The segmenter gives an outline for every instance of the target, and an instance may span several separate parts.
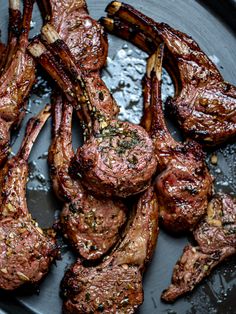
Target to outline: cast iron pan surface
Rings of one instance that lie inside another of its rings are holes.
[[[160,298],[161,291],[169,285],[173,268],[185,245],[192,238],[188,237],[173,237],[161,230],[156,250],[153,259],[144,276],[144,284],[145,300],[138,313],[143,314],[165,313],[172,314],[193,314],[197,313],[206,314],[218,313],[231,314],[236,313],[236,270],[235,259],[230,260],[219,267],[190,294],[180,299],[172,305],[161,303]],[[177,29],[185,32],[192,36],[217,65],[226,80],[236,85],[236,68],[235,57],[236,47],[235,28],[233,30],[232,13],[235,19],[236,12],[228,9],[229,2],[235,10],[234,1],[205,1],[183,0],[127,0],[127,2],[154,19],[165,22]],[[141,79],[145,70],[145,61],[146,55],[131,45],[109,35],[110,47],[107,67],[103,72],[104,79],[121,106],[121,118],[138,123],[142,112]],[[74,262],[75,258],[67,245],[60,240],[62,247],[62,258],[51,270],[49,274],[37,290],[15,292],[10,295],[0,291],[0,313],[19,314],[33,313],[44,314],[60,314],[62,302],[59,296],[59,284],[67,267]],[[47,151],[50,143],[51,121],[48,121],[33,149],[30,160],[30,172],[28,186],[28,205],[33,216],[43,228],[51,226],[61,207],[51,191],[47,163]],[[209,167],[216,178],[216,189],[236,195],[236,144],[229,144],[214,151],[218,157],[218,164],[214,166],[210,164],[209,160],[213,151],[208,151],[208,159]],[[46,83],[44,73],[39,70],[39,79],[33,90],[29,103],[27,116],[20,131],[16,132],[12,139],[13,153],[17,151],[24,134],[25,123],[31,116],[36,114],[50,99],[50,84]],[[92,17],[98,18],[104,15],[104,10],[109,1],[105,0],[87,0],[88,7]],[[8,1],[0,0],[0,27],[2,31],[2,40],[6,41],[8,18],[7,8]],[[37,5],[34,11],[32,23],[32,36],[38,32],[42,23]],[[164,75],[164,96],[173,92],[170,80],[167,75]],[[82,143],[81,131],[75,127],[74,134],[75,147]],[[174,136],[180,136],[177,127],[169,123]],[[213,5],[217,2],[217,7]],[[78,124],[76,119],[74,124]]]

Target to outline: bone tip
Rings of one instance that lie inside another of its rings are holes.
[[[114,28],[114,20],[110,18],[106,17],[102,17],[100,20],[101,23],[105,28],[107,30],[110,32],[112,32]]]
[[[29,52],[30,52],[32,56],[38,58],[46,51],[46,47],[39,41],[38,40],[36,41],[35,39],[35,41],[29,44],[27,48]]]
[[[117,13],[121,7],[122,5],[122,3],[118,1],[114,1],[112,2],[107,6],[105,10],[108,14],[113,15]]]
[[[9,0],[9,8],[13,10],[20,10],[20,0]]]
[[[46,24],[42,27],[41,32],[44,37],[49,44],[51,44],[58,40],[59,38],[59,36],[54,27],[49,23]]]

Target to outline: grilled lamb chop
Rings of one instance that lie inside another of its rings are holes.
[[[131,6],[114,0],[106,9],[109,15],[113,19],[103,19],[103,24],[111,32],[131,41],[135,42],[145,50],[158,46],[160,42],[164,42],[167,48],[167,63],[170,62],[169,67],[176,67],[170,71],[175,76],[173,81],[178,82],[175,98],[169,100],[168,105],[172,112],[176,115],[181,127],[188,136],[192,137],[203,144],[212,146],[217,145],[231,138],[235,138],[236,132],[236,87],[226,82],[225,82],[215,65],[206,55],[192,38],[185,34],[172,28],[166,24],[156,22],[136,10]]]
[[[162,43],[156,53],[150,57],[147,63],[147,73],[143,81],[144,91],[144,116],[142,120],[143,125],[149,133],[154,143],[156,156],[158,163],[157,168],[159,173],[154,183],[160,207],[160,215],[163,224],[169,231],[176,232],[191,230],[205,213],[207,208],[208,200],[211,194],[212,188],[212,178],[208,170],[204,160],[205,156],[200,145],[197,142],[189,141],[182,143],[176,142],[172,137],[166,125],[162,107],[161,88],[162,61],[164,53],[164,47]]]
[[[87,189],[98,195],[109,197],[113,196],[122,197],[126,197],[140,192],[144,190],[149,186],[151,178],[156,169],[156,161],[152,142],[147,133],[142,127],[126,122],[119,121],[114,117],[94,104],[92,94],[87,90],[87,86],[82,74],[76,66],[69,49],[49,24],[43,27],[43,34],[49,45],[49,50],[36,38],[29,46],[30,51],[66,93],[69,99],[73,98],[76,103],[74,108],[78,109],[78,106],[85,107],[90,115],[92,123],[90,134],[82,147],[78,149],[76,156],[73,163],[73,168],[75,172],[82,176],[83,183]],[[60,63],[55,59],[59,57]],[[56,58],[52,53],[54,51]]]
[[[190,245],[186,246],[182,256],[175,266],[172,278],[172,283],[167,290],[162,293],[162,298],[164,301],[171,302],[175,301],[178,297],[194,289],[194,288],[200,281],[211,273],[212,269],[224,260],[231,256],[236,254],[236,199],[224,194],[219,194],[214,196],[209,204],[207,214],[201,223],[197,227],[194,232],[194,237],[198,244],[196,247]]]
[[[35,64],[33,58],[27,54],[26,50],[28,43],[28,36],[34,0],[24,0],[24,9],[21,28],[20,26],[20,35],[18,35],[19,21],[19,1],[10,1],[10,23],[12,24],[9,28],[9,39],[8,48],[6,48],[6,57],[4,61],[3,70],[0,77],[0,165],[2,165],[6,159],[9,150],[10,130],[20,123],[25,113],[26,100],[32,85],[35,80]],[[12,20],[15,15],[16,20]]]
[[[38,283],[48,271],[51,264],[57,254],[57,250],[55,242],[55,237],[53,234],[49,235],[41,230],[33,219],[28,211],[26,197],[26,188],[28,169],[28,158],[35,139],[50,115],[50,107],[46,107],[37,117],[30,120],[27,127],[26,135],[18,154],[7,161],[0,173],[0,187],[1,191],[0,196],[0,256],[0,289],[13,290],[25,284],[34,283]]]
[[[106,111],[111,116],[115,116],[119,110],[116,103],[100,76],[100,71],[104,66],[106,62],[108,47],[107,37],[105,35],[103,29],[99,23],[90,17],[87,9],[86,2],[83,0],[78,1],[74,0],[68,0],[60,3],[55,0],[45,0],[41,1],[38,1],[43,13],[46,22],[50,22],[58,33],[60,37],[68,46],[74,58],[77,67],[85,74],[84,79],[87,85],[87,89],[93,98],[93,102],[96,107]],[[87,112],[86,116],[88,120],[86,124],[90,122],[89,116]]]
[[[84,189],[80,181],[72,178],[69,174],[69,166],[74,154],[72,146],[72,115],[73,109],[66,99],[62,99],[60,95],[54,99],[53,119],[54,117],[53,137],[49,152],[49,162],[51,170],[51,174],[54,190],[59,198],[65,203],[61,216],[61,224],[63,233],[73,246],[76,251],[84,258],[88,260],[93,260],[101,257],[119,240],[119,232],[126,220],[126,206],[120,201],[114,201],[110,199],[104,199],[95,198]]]
[[[104,260],[102,264],[96,267],[84,267],[80,261],[77,261],[66,273],[61,285],[65,299],[63,307],[64,313],[117,313],[133,313],[143,301],[142,276],[146,263],[150,261],[154,250],[158,234],[158,207],[156,197],[152,187],[143,193],[138,202],[134,219],[129,228],[124,239],[115,251],[109,257]]]

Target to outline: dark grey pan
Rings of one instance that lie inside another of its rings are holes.
[[[145,275],[144,282],[145,300],[139,311],[140,314],[168,313],[189,314],[210,314],[214,313],[231,314],[236,313],[236,268],[235,261],[231,260],[219,267],[200,285],[189,295],[179,300],[174,305],[168,305],[160,302],[160,295],[163,289],[169,284],[174,264],[179,257],[185,244],[189,240],[185,237],[175,238],[161,231],[156,251],[152,262]],[[235,1],[217,0],[212,1],[176,0],[126,0],[131,4],[151,17],[159,21],[163,21],[178,29],[188,33],[199,43],[202,48],[217,64],[226,80],[236,85],[236,70],[235,55],[236,49],[235,26],[236,16]],[[103,74],[104,78],[125,112],[122,116],[137,122],[142,110],[141,89],[140,80],[145,70],[145,55],[130,45],[116,38],[109,36],[110,46],[108,65]],[[67,245],[62,242],[62,260],[57,262],[41,285],[38,292],[19,292],[11,294],[0,293],[0,313],[21,314],[29,313],[48,314],[56,314],[61,313],[61,300],[59,296],[59,284],[63,276],[65,268],[75,260]],[[56,200],[50,188],[47,164],[47,151],[50,140],[50,120],[40,136],[32,152],[30,163],[31,171],[28,186],[28,199],[29,207],[34,217],[39,221],[40,225],[46,227],[53,223],[55,214],[60,209],[60,205]],[[218,156],[218,166],[208,164],[216,179],[216,188],[236,195],[236,145],[229,144],[216,151]],[[50,89],[42,77],[35,87],[30,100],[28,113],[25,121],[37,112],[49,99]],[[91,14],[94,18],[98,18],[104,14],[104,9],[109,1],[105,0],[87,0],[88,6]],[[7,0],[0,0],[0,27],[2,31],[2,39],[5,40],[8,20],[7,13]],[[37,7],[35,7],[32,26],[32,35],[40,29],[41,21],[40,14]],[[24,124],[22,129],[13,136],[13,151],[17,150],[22,139],[24,130]],[[171,87],[167,78],[164,81],[166,94],[171,93]],[[75,146],[81,142],[77,132],[75,132]],[[171,129],[178,136],[178,130],[170,124]],[[208,152],[208,160],[211,152]]]

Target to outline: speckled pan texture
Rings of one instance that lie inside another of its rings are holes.
[[[236,313],[236,269],[235,260],[232,259],[219,267],[190,294],[182,298],[172,305],[165,304],[160,301],[160,295],[170,282],[173,267],[180,256],[184,245],[192,239],[185,237],[174,238],[161,230],[157,248],[151,264],[148,268],[144,278],[145,301],[137,313],[142,314],[166,313],[171,314],[177,313],[182,314],[210,314],[214,313],[231,314]],[[159,0],[127,0],[127,2],[156,20],[165,22],[176,28],[189,34],[198,42],[203,50],[217,65],[226,80],[236,85],[236,65],[235,61],[236,41],[236,34],[233,29],[235,22],[231,15],[233,11],[236,16],[235,1],[229,1]],[[110,46],[107,67],[103,72],[104,79],[121,106],[121,118],[138,123],[142,112],[142,102],[141,79],[145,71],[146,55],[128,43],[109,35]],[[62,302],[59,296],[59,284],[64,274],[65,268],[73,262],[75,258],[65,243],[62,242],[62,260],[58,261],[40,287],[39,291],[16,292],[10,295],[0,292],[0,313],[23,314],[27,313],[56,314],[61,313]],[[28,186],[28,201],[29,209],[42,227],[47,227],[52,224],[55,216],[60,209],[60,205],[51,191],[47,165],[47,151],[50,141],[50,119],[42,132],[33,150],[30,160],[30,172]],[[218,158],[217,165],[208,164],[210,169],[216,178],[215,188],[236,195],[236,144],[229,144],[216,150],[208,152],[208,162],[211,158],[212,153],[216,153]],[[32,92],[29,103],[27,116],[20,131],[15,133],[12,139],[13,152],[17,151],[23,136],[25,123],[29,118],[40,110],[49,100],[50,88],[45,80],[45,76],[39,70],[39,79]],[[105,15],[104,10],[109,1],[105,0],[87,0],[88,7],[92,17],[97,18]],[[7,11],[8,1],[0,0],[0,26],[2,33],[2,40],[5,41],[8,21],[8,15]],[[35,6],[32,24],[32,35],[36,34],[40,28],[41,22],[40,14],[37,6]],[[164,74],[164,96],[171,94],[173,90],[169,78]],[[74,140],[76,146],[81,142],[80,129],[74,126]],[[177,128],[169,123],[174,135],[179,136]]]

